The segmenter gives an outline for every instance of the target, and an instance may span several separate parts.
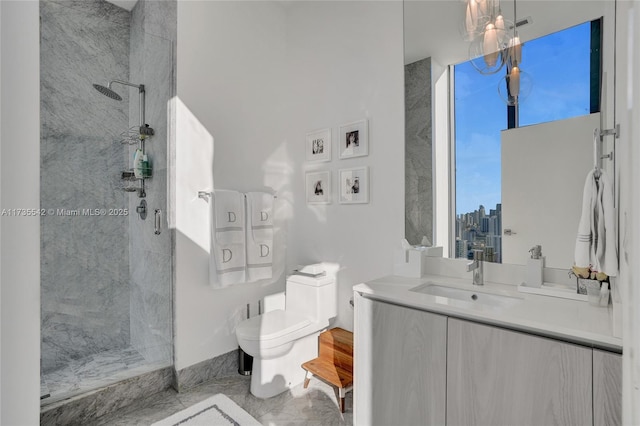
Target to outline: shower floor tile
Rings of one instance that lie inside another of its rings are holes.
[[[41,399],[43,399],[49,397],[50,397],[50,392],[48,387],[44,379],[44,377],[45,376],[41,375],[40,385],[41,391],[40,390]]]
[[[149,363],[134,349],[129,347],[121,349],[106,351],[77,360],[73,360],[66,366],[42,374],[41,395],[45,396],[44,391],[48,389],[49,397],[42,399],[42,406],[85,392],[109,385],[118,381],[158,368],[162,363]]]

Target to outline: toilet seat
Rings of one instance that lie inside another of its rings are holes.
[[[303,315],[279,309],[279,310],[270,311],[263,314],[244,321],[237,326],[236,331],[237,338],[247,341],[259,341],[262,348],[275,347],[289,342],[301,335],[304,335],[303,330],[312,324],[310,320]]]

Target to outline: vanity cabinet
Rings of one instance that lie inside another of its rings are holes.
[[[593,351],[593,393],[594,415],[594,426],[613,426],[622,424],[622,355],[595,349]]]
[[[447,396],[447,425],[593,425],[592,392],[592,350],[581,346],[453,318],[448,319]]]
[[[354,351],[356,358],[354,364],[354,424],[371,425],[445,425],[446,395],[446,360],[447,318],[444,316],[368,299],[356,294],[355,301],[355,318]]]
[[[354,423],[360,425],[576,425],[614,426],[622,424],[622,355],[549,338],[406,307],[355,294],[354,363]]]

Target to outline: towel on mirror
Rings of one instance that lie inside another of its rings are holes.
[[[594,170],[591,170],[587,175],[583,191],[583,199],[581,216],[577,233],[574,257],[575,266],[580,267],[589,267],[593,265],[593,259],[595,255],[593,240],[596,234],[594,218],[595,209],[595,205],[597,197],[597,185]]]
[[[244,195],[238,191],[216,190],[211,194],[210,205],[211,235],[210,254],[210,283],[215,288],[222,288],[234,284],[246,282],[245,207]]]
[[[272,278],[273,263],[273,238],[274,234],[273,225],[273,213],[274,197],[272,194],[261,192],[246,192],[247,212],[246,238],[247,258],[247,281],[251,282],[263,279],[268,279]]]
[[[591,170],[588,174],[584,185],[582,211],[576,239],[574,261],[576,267],[588,267],[595,272],[602,272],[610,276],[616,276],[618,263],[617,254],[617,248],[615,244],[615,214],[613,200],[613,194],[609,178],[604,170],[600,170],[599,177],[596,176],[595,170]]]
[[[598,180],[598,194],[596,202],[597,209],[596,222],[598,231],[595,247],[595,260],[594,269],[599,272],[603,272],[609,276],[616,276],[618,269],[618,257],[616,241],[615,214],[613,195],[613,191],[610,179],[604,170],[601,170]]]

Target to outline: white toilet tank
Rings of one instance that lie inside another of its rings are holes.
[[[286,311],[291,311],[304,315],[314,322],[327,321],[337,316],[337,289],[335,277],[331,276],[325,276],[315,277],[300,275],[292,275],[287,278],[286,285]]]

